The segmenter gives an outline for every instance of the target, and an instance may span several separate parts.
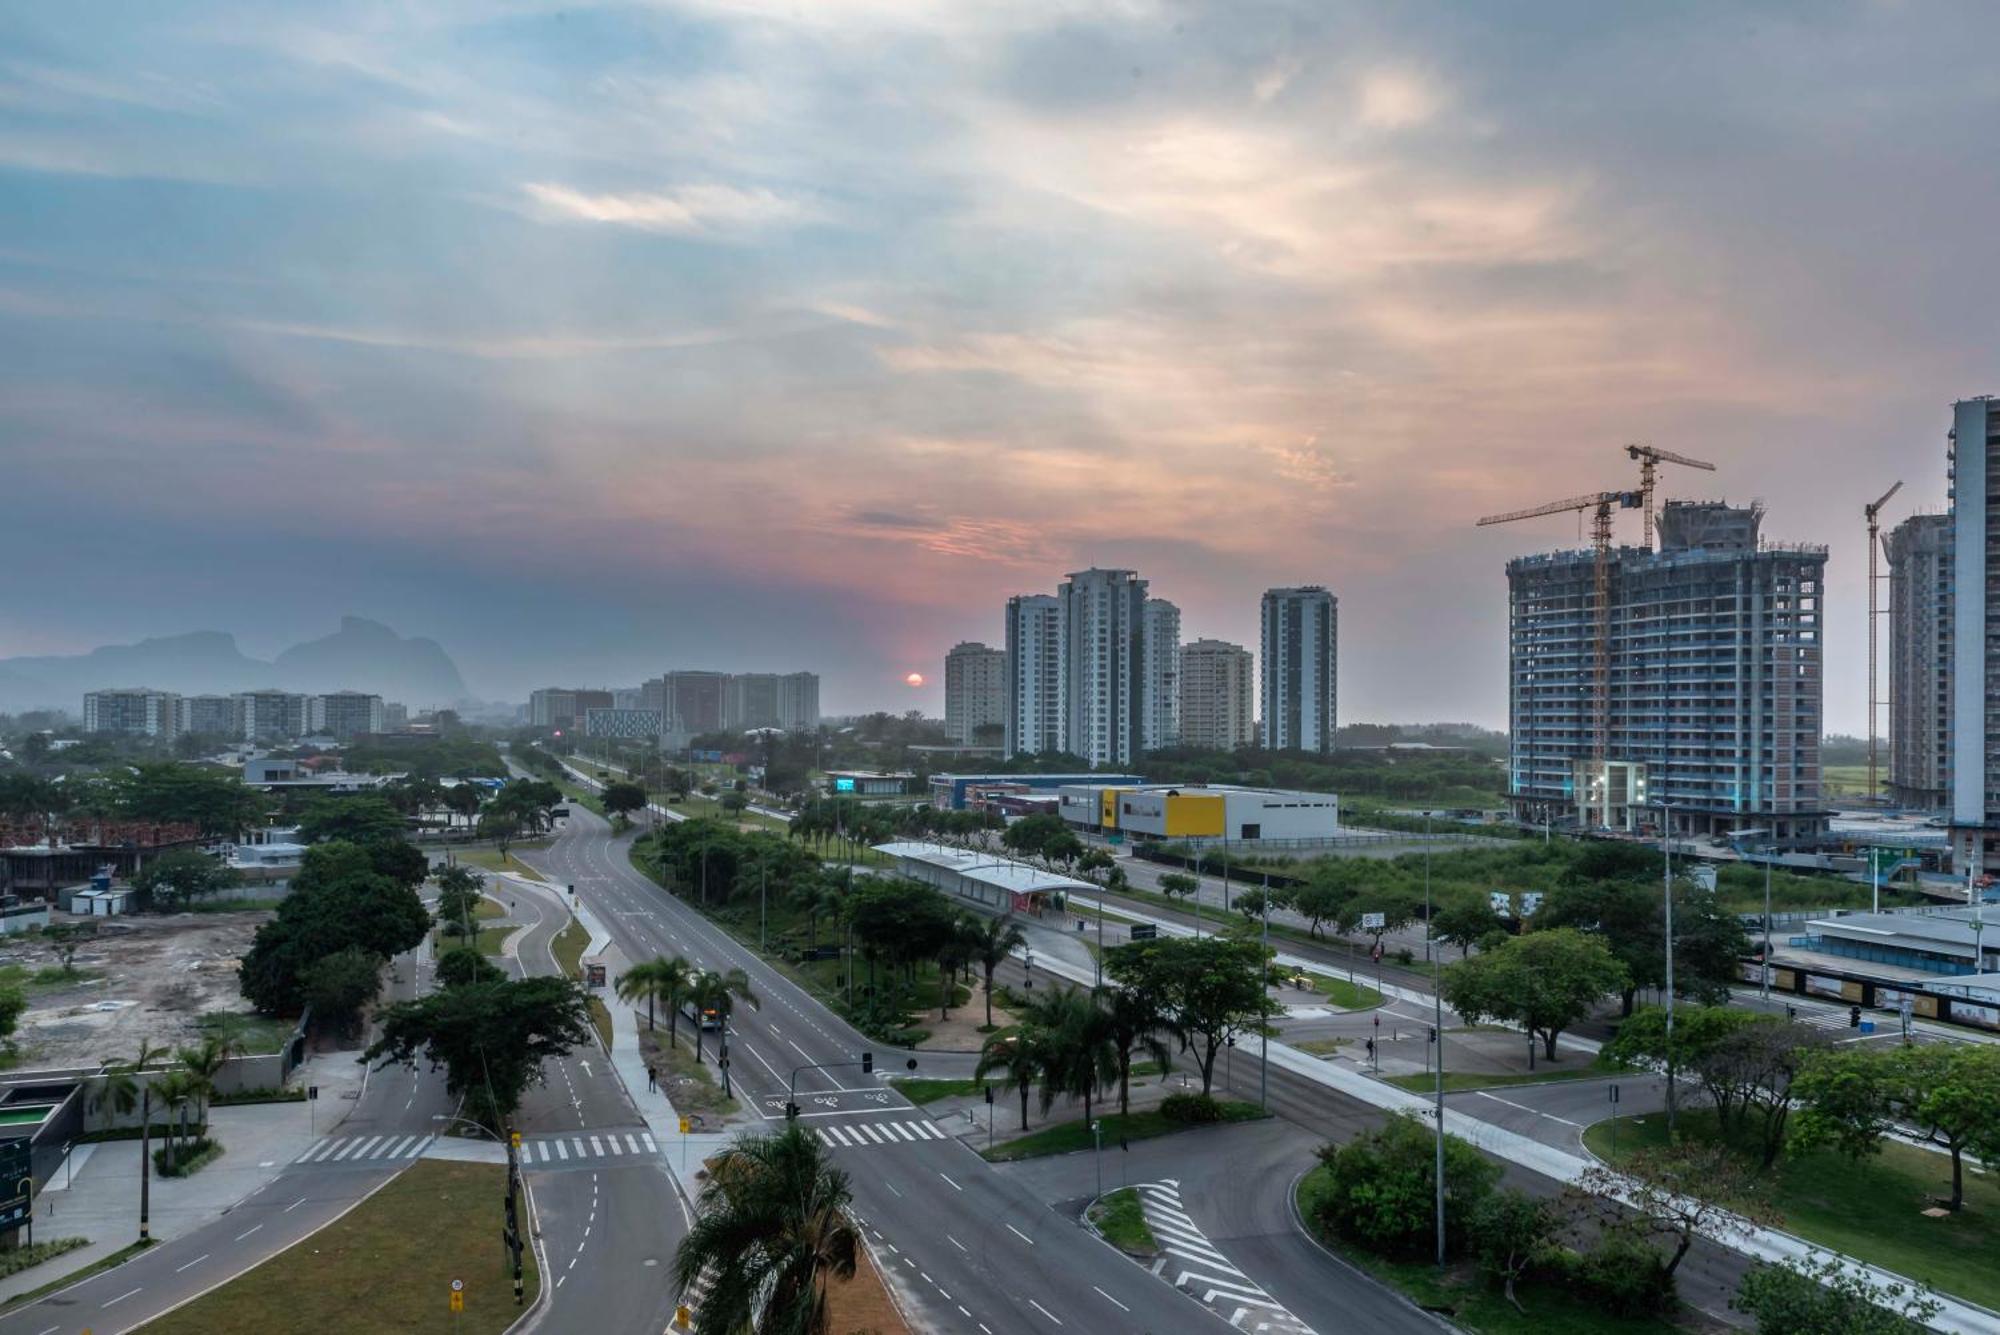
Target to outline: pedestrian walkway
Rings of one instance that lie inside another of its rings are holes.
[[[1217,1313],[1239,1330],[1265,1335],[1314,1335],[1310,1328],[1228,1260],[1213,1244],[1183,1209],[1177,1180],[1169,1179],[1162,1182],[1139,1184],[1136,1188],[1147,1224],[1164,1255],[1154,1266],[1155,1272]]]
[[[657,1157],[660,1151],[654,1136],[646,1131],[612,1132],[596,1130],[571,1135],[524,1139],[520,1150],[523,1164],[543,1164],[592,1159],[621,1158],[644,1156]]]
[[[420,1157],[437,1137],[429,1133],[398,1136],[392,1133],[375,1136],[344,1136],[325,1140],[295,1158],[293,1162],[302,1164],[317,1163],[410,1160]]]
[[[946,1141],[954,1138],[929,1121],[900,1120],[868,1123],[828,1123],[811,1127],[822,1141],[831,1146],[850,1148],[867,1148],[933,1141]]]

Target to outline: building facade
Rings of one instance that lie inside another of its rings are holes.
[[[1121,834],[1144,840],[1186,840],[1198,843],[1276,841],[1323,842],[1339,837],[1338,799],[1334,794],[1225,785],[1173,785],[1093,782],[1065,785],[1058,790],[1058,814],[1069,824],[1096,832]]]
[[[259,690],[239,693],[235,696],[236,718],[240,725],[242,739],[254,741],[290,739],[305,736],[310,728],[310,711],[307,695],[273,690]]]
[[[1706,503],[1668,502],[1660,513],[1658,551],[1623,546],[1610,552],[1608,571],[1608,752],[1596,757],[1597,617],[1594,552],[1563,551],[1508,562],[1510,599],[1510,804],[1524,821],[1556,820],[1624,831],[1657,828],[1662,807],[1675,834],[1715,836],[1756,827],[1786,844],[1809,841],[1827,827],[1818,752],[1822,721],[1825,547],[1773,544],[1760,539],[1762,510]]]
[[[1007,756],[1067,751],[1063,621],[1061,600],[1051,595],[1020,595],[1009,599],[1006,614],[1006,665],[1007,681],[1004,747]]]
[[[585,736],[591,738],[639,739],[650,740],[660,737],[662,720],[659,710],[641,708],[595,707],[586,711],[583,731]]]
[[[242,732],[236,699],[227,695],[191,695],[181,697],[178,707],[177,732],[206,736],[240,737]]]
[[[311,696],[309,713],[311,731],[328,735],[341,742],[351,741],[358,735],[379,733],[385,730],[385,707],[381,696],[355,691],[342,691]]]
[[[86,693],[83,700],[83,728],[85,732],[146,736],[170,739],[178,734],[180,696],[173,692],[137,688],[100,690]]]
[[[1129,764],[1143,749],[1145,682],[1145,613],[1147,582],[1128,569],[1092,569],[1071,573],[1059,589],[1066,749],[1094,766]]]
[[[2000,403],[1989,397],[1956,402],[1950,444],[1953,585],[1951,665],[1950,817],[1955,869],[1981,876],[2000,866],[2000,719],[1991,712],[1990,703],[2000,696],[2000,662],[1988,637],[2000,632],[2000,579],[1995,578],[1993,543],[2000,542]]]
[[[1008,680],[1006,651],[975,642],[961,642],[948,652],[945,659],[945,730],[950,741],[971,745],[979,729],[997,727],[1004,733],[1007,715]]]
[[[1179,737],[1182,746],[1228,751],[1253,745],[1256,739],[1254,711],[1255,678],[1252,653],[1241,646],[1214,639],[1200,639],[1180,648],[1179,692],[1180,696]]]
[[[1943,812],[1949,803],[1950,782],[1953,537],[1949,515],[1914,515],[1897,526],[1885,541],[1889,563],[1889,795],[1899,806]]]
[[[1338,621],[1337,598],[1321,585],[1267,589],[1261,604],[1263,742],[1268,749],[1332,752],[1337,725],[1337,675]]]
[[[1181,619],[1180,608],[1166,599],[1152,598],[1145,600],[1142,649],[1141,750],[1151,751],[1176,745],[1179,737],[1179,690]]]

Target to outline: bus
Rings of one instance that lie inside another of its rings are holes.
[[[681,1013],[690,1023],[696,1023],[703,1031],[714,1031],[722,1028],[719,1013],[713,1008],[698,1008],[691,1002],[682,1004]]]

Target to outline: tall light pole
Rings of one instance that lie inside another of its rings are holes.
[[[1661,804],[1662,814],[1662,845],[1664,861],[1664,878],[1663,889],[1665,924],[1665,1031],[1667,1087],[1666,1092],[1667,1133],[1670,1143],[1675,1137],[1677,1111],[1675,1050],[1673,1037],[1675,1008],[1674,966],[1674,945],[1671,849],[1671,805],[1663,800]]]
[[[1442,1004],[1439,980],[1434,973],[1432,980],[1434,1001],[1435,1075],[1435,1159],[1434,1172],[1436,1251],[1437,1264],[1441,1270],[1446,1263],[1444,1091]],[[1430,874],[1432,815],[1427,811],[1424,868],[1426,939],[1426,959],[1431,961],[1433,935]],[[1532,1034],[1530,1039],[1532,1060]]]
[[[1260,1060],[1260,1081],[1259,1100],[1260,1108],[1268,1113],[1268,1054],[1271,1025],[1267,1022],[1262,1026]],[[1270,961],[1269,940],[1269,872],[1263,876],[1264,883],[1261,907],[1262,929],[1262,946],[1267,969]]]

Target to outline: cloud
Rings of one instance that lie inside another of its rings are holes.
[[[766,189],[745,190],[725,185],[694,185],[663,193],[586,193],[558,184],[531,182],[523,187],[538,215],[551,221],[587,222],[690,235],[709,235],[800,223],[817,216],[808,206]]]
[[[1446,94],[1436,79],[1401,69],[1377,69],[1363,76],[1359,89],[1359,115],[1363,124],[1375,129],[1398,130],[1422,125],[1432,120],[1446,104]]]

